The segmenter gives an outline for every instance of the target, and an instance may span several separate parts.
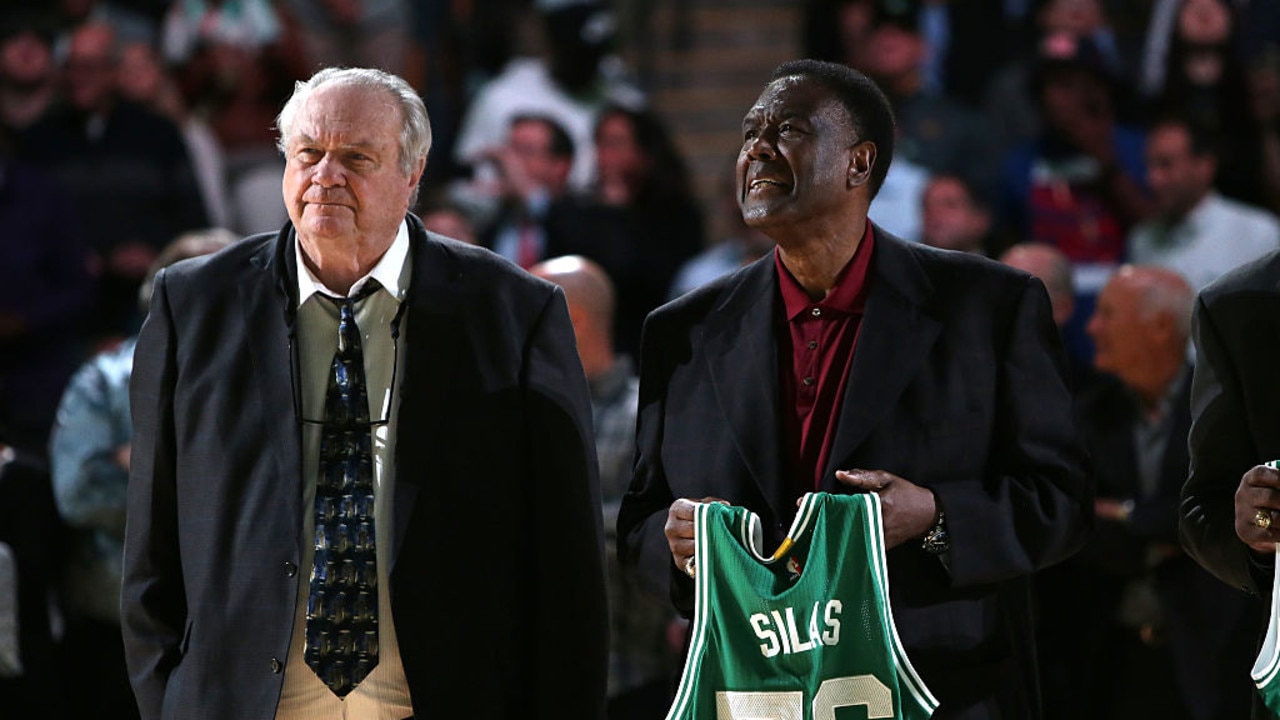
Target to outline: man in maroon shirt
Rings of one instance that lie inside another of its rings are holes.
[[[769,550],[786,534],[799,496],[805,491],[876,492],[881,496],[894,620],[912,662],[941,704],[934,718],[1039,718],[1029,575],[1078,551],[1091,524],[1092,496],[1065,382],[1065,358],[1041,281],[988,259],[904,242],[867,221],[867,210],[893,159],[894,119],[883,92],[862,74],[840,65],[805,60],[782,64],[744,119],[736,189],[745,221],[776,241],[774,254],[662,307],[647,318],[642,349],[637,463],[617,524],[623,561],[638,564],[651,589],[689,613],[696,570],[692,523],[695,498],[724,500],[760,514]]]

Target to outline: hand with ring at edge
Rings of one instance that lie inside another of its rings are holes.
[[[1280,474],[1276,461],[1252,467],[1243,475],[1234,497],[1235,531],[1240,540],[1256,552],[1264,554],[1275,554],[1276,541],[1280,539],[1280,524],[1277,520],[1277,515],[1280,511]]]
[[[709,496],[701,499],[681,498],[674,501],[670,507],[664,530],[672,555],[675,566],[688,577],[694,578],[696,574],[696,562],[694,558],[695,545],[694,538],[694,516],[697,504],[714,502],[729,504],[726,500]]]

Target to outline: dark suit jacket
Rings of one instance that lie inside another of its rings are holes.
[[[465,703],[468,717],[598,717],[603,708],[607,636],[600,509],[589,400],[562,292],[486,251],[429,234],[409,215],[413,274],[409,290],[396,455],[395,524],[391,547],[390,592],[403,665],[419,715],[429,715],[443,696]],[[131,392],[135,434],[129,492],[122,614],[130,673],[144,718],[273,718],[293,627],[303,515],[300,433],[291,396],[289,341],[296,290],[292,229],[252,237],[217,254],[172,266],[157,277],[151,311],[138,343]]]
[[[950,570],[911,541],[888,552],[891,595],[896,623],[912,662],[941,703],[936,718],[1037,717],[1038,703],[1028,575],[1069,555],[1083,543],[1092,513],[1092,498],[1065,380],[1065,359],[1041,282],[990,260],[906,243],[877,228],[868,300],[849,374],[837,432],[821,489],[841,492],[833,473],[836,468],[884,469],[933,490],[946,515],[951,537]],[[792,520],[796,499],[782,478],[775,309],[780,300],[773,257],[768,257],[658,309],[647,320],[643,345],[637,466],[618,527],[626,559],[639,563],[652,588],[688,611],[692,602],[692,582],[675,568],[662,529],[674,498],[715,495],[758,512],[775,546]]]
[[[1119,381],[1099,381],[1079,402],[1079,416],[1085,444],[1095,463],[1098,496],[1136,501],[1129,522],[1100,521],[1086,549],[1061,567],[1075,566],[1077,587],[1046,597],[1046,623],[1070,634],[1076,651],[1061,660],[1075,663],[1083,681],[1071,690],[1075,700],[1086,694],[1083,684],[1095,680],[1110,686],[1097,688],[1101,697],[1113,693],[1168,694],[1168,687],[1132,687],[1137,678],[1121,669],[1102,678],[1099,670],[1113,666],[1121,648],[1110,645],[1121,592],[1127,582],[1147,576],[1154,587],[1164,614],[1163,630],[1181,704],[1193,718],[1247,718],[1253,693],[1248,675],[1255,653],[1261,607],[1255,598],[1220,582],[1180,551],[1152,566],[1150,550],[1162,546],[1173,552],[1177,542],[1178,498],[1187,473],[1191,375],[1188,371],[1173,397],[1170,437],[1163,456],[1158,487],[1145,497],[1138,485],[1138,461],[1134,444],[1134,428],[1138,419],[1133,397]],[[1100,708],[1092,707],[1073,717],[1098,717]]]
[[[1234,495],[1243,475],[1254,466],[1280,457],[1280,375],[1277,371],[1280,354],[1280,252],[1274,252],[1237,268],[1201,290],[1195,307],[1192,336],[1197,350],[1191,401],[1193,419],[1189,438],[1190,472],[1182,491],[1180,534],[1183,545],[1200,564],[1231,585],[1268,597],[1271,589],[1274,558],[1258,557],[1237,537],[1234,526]]]

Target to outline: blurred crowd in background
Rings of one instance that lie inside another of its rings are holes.
[[[0,10],[0,715],[129,717],[131,702],[120,656],[116,602],[129,438],[127,387],[133,337],[145,316],[149,277],[169,262],[212,251],[247,234],[278,231],[286,222],[274,119],[294,83],[326,65],[377,66],[405,77],[425,99],[435,136],[416,210],[431,230],[488,248],[554,281],[587,283],[575,320],[580,345],[604,360],[585,363],[595,396],[607,516],[627,486],[635,391],[633,359],[645,315],[659,304],[768,254],[772,243],[741,223],[733,187],[734,143],[723,148],[725,171],[710,193],[699,193],[666,111],[626,58],[659,0],[7,0]],[[1280,0],[808,0],[797,13],[795,55],[845,62],[876,79],[894,104],[899,148],[869,216],[887,232],[947,250],[982,254],[1024,269],[1045,281],[1070,362],[1083,431],[1098,466],[1098,529],[1088,551],[1045,574],[1041,584],[1044,697],[1049,717],[1242,718],[1262,603],[1214,580],[1182,554],[1176,539],[1176,495],[1185,475],[1189,318],[1196,291],[1231,269],[1280,247]],[[682,656],[682,621],[616,587],[611,717],[662,717]]]

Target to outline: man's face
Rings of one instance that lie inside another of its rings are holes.
[[[28,31],[11,36],[0,45],[0,79],[7,81],[19,87],[36,87],[48,80],[54,71],[51,47],[34,32]]]
[[[110,29],[99,26],[90,26],[79,31],[71,40],[65,67],[65,77],[68,96],[73,106],[83,111],[99,111],[111,99],[115,88],[116,74],[116,64],[114,56],[114,38]]]
[[[154,53],[148,43],[136,42],[126,46],[121,52],[117,83],[120,91],[126,98],[141,103],[151,102],[158,94],[162,80],[162,72]]]
[[[508,145],[522,164],[527,175],[539,186],[547,189],[553,194],[557,194],[564,190],[571,166],[569,159],[552,155],[552,131],[541,121],[523,120],[513,124],[509,134]]]
[[[614,113],[603,119],[600,123],[595,135],[597,174],[602,183],[620,182],[627,185],[633,185],[645,172],[646,158],[637,140],[636,135],[629,118],[621,113]]]
[[[742,140],[736,168],[737,195],[744,221],[750,227],[765,230],[782,224],[817,220],[843,212],[849,202],[850,172],[853,161],[854,133],[847,112],[828,90],[818,83],[797,77],[778,79],[770,84],[744,118]]]
[[[423,168],[421,160],[411,174],[402,173],[399,163],[399,134],[402,122],[400,110],[388,93],[375,88],[327,85],[314,90],[298,110],[293,125],[293,137],[287,140],[283,194],[288,214],[308,254],[330,250],[346,252],[360,243],[390,243],[405,214]]]
[[[978,249],[987,229],[986,214],[973,203],[965,186],[953,177],[940,176],[927,184],[922,200],[922,214],[923,236],[927,245],[952,250],[970,251]]]
[[[925,44],[920,35],[891,23],[885,23],[872,30],[864,60],[865,69],[868,74],[890,84],[895,80],[908,76],[919,68],[925,56]]]
[[[1110,280],[1099,295],[1094,313],[1087,324],[1087,331],[1095,343],[1095,365],[1099,370],[1111,373],[1123,380],[1150,363],[1150,320],[1142,315],[1140,288],[1122,275],[1117,275]]]
[[[1211,45],[1225,43],[1230,39],[1232,21],[1229,7],[1221,0],[1185,0],[1179,10],[1178,20],[1179,30],[1187,42],[1203,45]]]
[[[1149,137],[1147,144],[1147,178],[1158,213],[1174,218],[1180,218],[1195,207],[1211,188],[1215,166],[1211,157],[1196,156],[1192,151],[1190,137],[1185,128],[1174,126],[1162,126],[1155,129]]]
[[[1098,0],[1049,0],[1041,9],[1040,23],[1048,32],[1066,32],[1077,37],[1087,37],[1106,25],[1105,13]]]

